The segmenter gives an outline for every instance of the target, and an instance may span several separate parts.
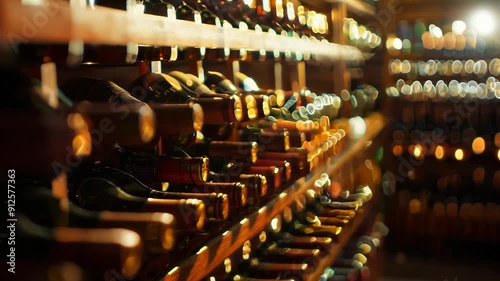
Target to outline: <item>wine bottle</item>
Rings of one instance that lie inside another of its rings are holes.
[[[283,152],[259,152],[258,156],[260,160],[261,159],[270,159],[288,161],[291,165],[292,169],[292,173],[301,176],[305,176],[310,170],[310,165],[307,158],[307,152],[301,150],[299,151],[281,153]]]
[[[18,213],[16,227],[17,237],[16,258],[21,259],[39,260],[70,261],[75,263],[85,269],[92,272],[103,272],[107,270],[118,270],[120,274],[126,277],[131,277],[135,275],[140,268],[142,261],[142,244],[140,236],[136,233],[132,231],[124,229],[90,229],[68,228],[63,227],[49,228],[43,227],[32,222],[25,216]]]
[[[210,172],[208,177],[209,181],[218,182],[233,182],[235,181],[240,182],[246,186],[247,190],[247,205],[253,206],[257,206],[260,201],[260,198],[267,194],[267,181],[266,177],[260,174],[232,174],[224,171],[218,173]]]
[[[21,198],[19,206],[19,210],[26,215],[36,223],[42,225],[50,227],[65,226],[83,228],[122,228],[134,231],[140,235],[143,240],[145,248],[148,252],[154,254],[163,253],[173,248],[175,242],[174,229],[175,223],[173,215],[165,213],[125,213],[104,211],[100,212],[91,211],[81,208],[62,199],[57,198],[53,196],[49,189],[41,186],[22,186],[19,193]]]
[[[361,269],[366,261],[366,257],[363,256],[364,258],[365,259],[361,258],[364,262],[363,262],[358,259],[354,258],[350,259],[344,258],[337,258],[335,261],[332,265],[334,267],[350,268],[357,269]]]
[[[320,249],[306,249],[283,247],[273,242],[268,245],[264,244],[259,246],[254,253],[259,259],[261,261],[267,262],[282,263],[304,263],[308,264],[312,268],[316,267],[319,261],[320,255]]]
[[[318,214],[319,216],[326,217],[343,217],[351,219],[355,217],[356,212],[349,210],[334,209],[326,208],[321,208],[321,209]]]
[[[87,209],[94,210],[104,210],[126,212],[159,212],[172,214],[176,220],[176,229],[190,232],[203,230],[207,217],[205,205],[202,200],[192,199],[181,199],[177,200],[171,199],[165,199],[147,198],[130,195],[108,180],[101,178],[88,178],[78,185],[76,195],[79,205]]]
[[[191,92],[188,93],[184,91],[180,83],[174,78],[166,74],[158,73],[148,73],[136,79],[133,83],[131,94],[139,99],[149,103],[173,103],[173,104],[194,102],[200,104],[203,109],[204,117],[204,124],[214,124],[218,125],[230,122],[240,121],[242,118],[242,104],[240,99],[234,96],[218,95],[214,95],[204,92],[203,94]]]
[[[187,183],[206,182],[208,178],[209,168],[209,159],[206,157],[171,157],[163,155],[162,156],[149,154],[129,152],[124,152],[121,157],[120,166],[121,169],[131,174],[143,182],[150,183],[168,182],[171,183]]]
[[[275,166],[281,168],[283,171],[282,176],[283,174],[282,182],[285,183],[290,182],[292,178],[292,168],[291,164],[287,161],[278,160],[260,159],[254,164],[257,166]]]
[[[282,187],[282,180],[285,176],[285,172],[282,167],[274,166],[256,166],[249,163],[240,163],[232,162],[224,166],[222,170],[224,172],[235,175],[238,175],[242,173],[251,174],[260,174],[267,178],[266,179],[268,186],[270,190],[276,190]]]
[[[167,191],[168,192],[206,193],[220,193],[227,194],[230,208],[238,208],[246,205],[248,194],[247,187],[243,184],[239,182],[228,182],[224,183],[218,182],[217,183],[209,182],[210,183],[188,184],[169,185]]]
[[[214,141],[207,143],[199,143],[195,144],[190,147],[189,152],[191,152],[191,155],[205,155],[209,157],[211,161],[211,166],[215,172],[217,169],[215,163],[217,159],[227,161],[239,161],[247,163],[254,163],[257,161],[258,151],[258,144],[254,142],[242,142],[220,141]]]
[[[178,71],[171,71],[168,75],[176,79],[180,84],[184,91],[193,96],[199,95],[206,97],[215,97],[220,96],[226,98],[227,94],[218,94],[214,92],[205,85],[195,76],[191,74],[185,73]],[[213,139],[216,131],[218,135],[231,134],[234,124],[232,123],[226,123],[222,126],[208,126],[204,132],[205,137]],[[236,105],[241,107],[235,110],[241,115],[242,105],[241,102]],[[233,96],[236,100],[240,101],[238,96]],[[216,138],[219,139],[227,139],[227,137]],[[208,120],[209,119],[214,117],[207,116]]]
[[[91,137],[88,126],[81,114],[73,112],[71,101],[60,91],[52,97],[48,98],[39,81],[31,79],[19,70],[7,67],[0,67],[0,82],[9,94],[5,96],[0,106],[0,128],[12,133],[5,137],[0,152],[11,161],[3,161],[0,165],[5,171],[14,169],[18,176],[25,176],[47,179],[51,179],[58,176],[61,172],[68,171],[77,166],[82,161],[82,157],[86,157],[92,152]],[[33,161],[34,156],[38,161]],[[19,150],[25,152],[20,154]]]
[[[259,111],[264,114],[267,110],[266,108],[270,108],[268,99],[266,100],[263,99],[257,100],[255,96],[251,95],[244,95],[230,80],[225,77],[222,73],[209,70],[204,83],[215,92],[220,93],[228,94],[238,96],[243,102],[243,117],[241,121],[256,120],[259,116]]]
[[[157,191],[145,185],[128,173],[115,169],[107,167],[99,167],[95,176],[100,176],[109,180],[118,186],[118,188],[131,195],[136,196],[161,199],[195,199],[202,200],[206,206],[207,216],[210,219],[214,219],[223,220],[227,219],[229,211],[229,199],[227,195],[223,193],[210,192],[204,193],[189,193],[171,192]]]
[[[280,152],[284,152],[288,151],[290,147],[290,143],[289,134],[288,130],[275,131],[271,131],[263,130],[256,128],[246,127],[240,131],[239,137],[241,141],[253,141],[258,143],[261,151]]]
[[[289,231],[291,234],[300,235],[314,236],[323,237],[328,237],[335,238],[341,233],[342,229],[342,227],[332,226],[324,226],[306,225],[299,222],[294,222],[292,227]]]
[[[76,106],[77,111],[82,112],[91,119],[92,128],[101,131],[103,136],[100,142],[111,143],[118,138],[120,144],[128,146],[143,144],[152,141],[156,130],[156,118],[153,110],[146,104],[134,98],[125,90],[112,82],[90,77],[82,77],[66,81],[61,88],[70,98],[76,101],[89,101],[103,103],[99,104],[85,102]],[[96,146],[101,143],[95,143]]]
[[[270,101],[269,102],[271,107],[282,107],[286,100],[286,95],[291,93],[286,93],[280,89],[271,90],[271,89],[266,90],[259,87],[254,79],[241,72],[236,72],[234,75],[238,87],[246,92],[250,93],[261,94],[269,96]]]
[[[350,202],[339,202],[333,201],[325,196],[321,196],[321,201],[320,203],[322,207],[327,208],[339,209],[350,210],[356,211],[359,207],[363,205],[362,201],[359,200]]]
[[[342,226],[344,226],[349,223],[349,220],[345,218],[333,217],[318,217],[318,218],[321,222],[322,225]]]
[[[289,233],[278,233],[273,237],[269,237],[279,245],[305,249],[317,249],[324,250],[328,251],[329,248],[333,246],[333,239],[326,237],[321,237],[301,236],[293,235]]]
[[[281,280],[284,279],[303,280],[307,280],[307,276],[314,270],[305,263],[284,263],[262,262],[257,259],[252,259],[248,261],[240,266],[243,272],[249,272],[250,277],[267,278],[272,278]]]

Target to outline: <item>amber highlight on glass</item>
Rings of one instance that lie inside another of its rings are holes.
[[[10,161],[1,161],[0,166],[5,170],[12,169],[14,166],[17,174],[28,174],[32,176],[38,176],[51,178],[58,175],[64,168],[78,160],[74,157],[88,156],[92,152],[91,142],[91,138],[87,124],[81,115],[77,113],[66,115],[60,115],[20,110],[2,110],[0,113],[0,128],[11,133],[3,139],[1,151],[4,158]],[[76,119],[79,122],[71,122]]]
[[[103,211],[100,215],[100,219],[97,226],[104,228],[123,228],[135,231],[140,235],[143,240],[145,248],[151,253],[162,253],[173,248],[175,244],[175,221],[173,215],[166,213],[127,213]]]
[[[118,271],[122,275],[128,277],[132,277],[139,271],[142,261],[143,250],[141,238],[138,234],[130,230],[122,229],[87,229],[60,227],[50,228],[43,227],[32,222],[24,216],[21,215],[17,225],[18,239],[20,246],[17,253],[19,258],[23,257],[34,260],[71,261],[91,272],[102,272],[113,269]]]
[[[100,132],[99,134],[92,135],[93,139],[93,146],[100,149],[100,145],[111,145],[118,143],[123,146],[139,146],[152,141],[156,131],[156,119],[153,111],[148,107],[143,107],[137,111],[131,111],[126,107],[119,105],[114,105],[84,101],[79,103],[75,107],[76,111],[82,114],[91,131]]]

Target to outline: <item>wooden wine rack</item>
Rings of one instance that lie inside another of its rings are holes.
[[[328,43],[281,36],[275,36],[250,30],[240,30],[232,28],[225,28],[149,15],[136,15],[123,11],[101,7],[90,8],[72,7],[68,1],[54,0],[41,0],[35,1],[10,0],[0,2],[0,40],[11,44],[24,43],[54,43],[83,42],[92,44],[115,45],[125,45],[130,43],[155,46],[175,46],[241,49],[307,53],[323,64],[333,65],[335,92],[339,89],[350,88],[350,73],[345,64],[361,64],[371,56],[352,46],[342,45],[342,34],[337,30],[333,32],[333,41],[338,43]],[[260,208],[243,216],[240,221],[223,228],[198,241],[193,241],[195,254],[189,257],[175,261],[175,264],[166,264],[176,259],[168,254],[149,260],[138,280],[155,280],[170,281],[199,280],[205,277],[247,241],[261,232],[269,222],[294,202],[295,198],[310,189],[324,172],[331,177],[344,169],[347,164],[356,167],[372,157],[380,142],[381,133],[387,121],[382,115],[375,113],[365,118],[366,132],[361,138],[351,140],[345,150],[313,170],[307,175],[297,180]],[[336,243],[322,260],[314,273],[310,276],[309,281],[317,280],[325,268],[330,266],[376,204],[379,197],[375,195],[371,203],[365,205],[342,231]],[[373,17],[376,9],[359,1],[326,0],[324,4],[331,5],[332,10],[337,10],[334,28],[341,29],[340,20],[347,16],[347,10],[360,15]],[[305,83],[305,62],[298,62],[297,69],[290,71],[291,79],[301,86]],[[164,274],[158,278],[158,272]]]
[[[337,156],[312,171],[308,175],[297,180],[272,200],[255,212],[245,217],[238,223],[220,235],[216,236],[200,248],[197,253],[177,266],[167,269],[168,273],[161,279],[162,281],[187,280],[199,280],[204,277],[217,266],[223,263],[224,259],[242,246],[244,242],[259,234],[271,220],[281,213],[284,208],[292,204],[297,197],[313,187],[315,182],[324,172],[330,176],[338,173],[348,162],[354,167],[361,165],[365,159],[370,159],[374,153],[373,149],[380,142],[377,138],[385,126],[385,119],[379,114],[375,113],[365,119],[367,126],[367,131],[361,138],[352,140],[349,146]],[[369,212],[371,207],[378,200],[376,195],[371,203],[364,205],[357,213],[352,222],[344,228],[339,237],[337,242],[326,257],[321,261],[318,267],[309,280],[317,280],[325,268],[329,266],[335,259]],[[151,262],[159,265],[164,257],[159,257],[157,261]]]
[[[6,35],[8,41],[17,40],[26,42],[66,43],[73,40],[96,44],[123,45],[130,43],[136,43],[142,45],[169,46],[179,46],[241,49],[274,51],[272,50],[309,53],[325,61],[330,61],[344,60],[354,62],[364,61],[368,55],[363,54],[360,50],[354,47],[317,41],[310,41],[299,38],[272,35],[267,33],[250,30],[241,30],[233,28],[221,28],[213,25],[199,24],[193,22],[169,19],[165,17],[150,15],[138,15],[119,10],[102,7],[95,7],[95,9],[77,7],[73,9],[68,2],[58,0],[50,1],[41,1],[43,5],[35,6],[24,5],[19,1],[0,1],[0,34]],[[22,25],[18,19],[23,19]]]

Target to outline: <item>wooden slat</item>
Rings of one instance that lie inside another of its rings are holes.
[[[274,36],[267,33],[259,33],[251,30],[245,31],[233,28],[219,28],[212,25],[198,24],[188,21],[174,20],[164,17],[149,15],[136,15],[119,10],[102,7],[72,9],[67,2],[59,0],[54,1],[41,1],[43,5],[22,5],[20,0],[0,1],[0,40],[11,42],[17,41],[39,43],[66,43],[71,40],[81,40],[88,43],[118,45],[123,45],[130,43],[164,46],[174,45],[196,47],[224,48],[258,50],[263,49],[269,51],[278,50],[283,52],[288,50],[294,52],[308,52],[323,60],[332,60],[361,61],[365,59],[361,51],[354,47],[316,41],[309,41],[283,36]]]
[[[248,216],[232,227],[222,235],[215,238],[200,249],[197,254],[193,256],[178,266],[170,270],[161,280],[164,281],[191,281],[199,280],[205,276],[223,262],[225,258],[229,256],[241,247],[245,241],[257,235],[264,229],[269,221],[282,212],[285,207],[293,203],[297,196],[304,193],[313,186],[315,181],[320,178],[321,174],[325,173],[332,175],[339,171],[344,165],[353,159],[359,159],[371,144],[373,139],[380,133],[386,123],[380,114],[376,114],[367,119],[367,130],[365,135],[358,140],[353,141],[352,145],[343,153],[337,157],[331,159],[330,163],[326,164],[312,172],[311,174],[298,180],[283,192],[276,198],[265,205],[256,212]],[[355,223],[351,228],[342,235],[343,239],[348,239],[347,236],[351,235],[357,227]]]

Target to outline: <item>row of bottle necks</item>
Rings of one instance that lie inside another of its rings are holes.
[[[426,61],[420,60],[406,60],[408,59],[401,60],[396,58],[389,61],[389,73],[392,75],[405,75],[415,78],[419,76],[423,77],[442,76],[465,76],[476,75],[480,77],[484,77],[488,74],[493,76],[498,76],[500,73],[500,58],[494,58],[487,60],[480,59],[478,60],[469,59],[465,60],[460,60],[452,58],[448,60],[436,60],[430,59]]]
[[[242,248],[234,253],[223,262],[202,280],[211,281],[223,280],[228,281],[302,280],[311,280],[313,274],[318,280],[325,281],[342,280],[363,281],[376,280],[376,276],[371,274],[371,268],[376,266],[376,259],[380,259],[381,244],[388,231],[387,227],[379,222],[374,222],[376,218],[368,217],[363,223],[361,227],[338,253],[335,259],[330,264],[326,264],[322,261],[330,255],[335,247],[335,239],[327,237],[294,235],[287,232],[269,233],[263,231],[259,236],[245,242]],[[319,263],[323,263],[319,269]]]
[[[87,177],[78,188],[78,201],[71,204],[66,200],[55,197],[48,188],[32,183],[19,184],[17,189],[16,221],[11,224],[16,233],[9,257],[18,271],[24,272],[30,266],[45,267],[49,264],[67,261],[82,267],[89,276],[98,280],[111,274],[132,278],[143,273],[142,280],[152,280],[152,275],[164,274],[165,264],[176,264],[176,260],[182,260],[182,254],[196,244],[197,234],[204,223],[202,200],[189,199],[179,201],[164,199],[169,198],[169,192],[160,192],[149,189],[122,172],[114,170],[100,173],[100,177]],[[261,248],[254,251],[263,261],[284,256],[296,262],[295,267],[303,273],[310,272],[315,264],[303,264],[320,259],[320,250],[314,248],[334,246],[344,227],[348,228],[361,207],[369,202],[373,195],[369,186],[360,186],[352,193],[345,191],[333,196],[327,194],[326,190],[331,182],[326,174],[322,182],[295,199],[295,203],[285,208],[282,215],[275,217],[257,238],[261,241]],[[262,270],[264,275],[281,274],[280,271],[287,272],[286,265],[267,264]],[[243,246],[243,258],[256,257],[247,241]],[[162,260],[158,269],[148,264],[144,272],[140,272],[142,265],[155,260],[155,256]],[[14,277],[32,281],[22,273]],[[223,218],[210,218],[208,223],[215,223]],[[287,241],[290,249],[279,242]],[[217,228],[213,225],[206,230]]]
[[[234,28],[242,30],[254,30],[258,32],[265,32],[279,36],[298,38],[309,41],[328,42],[323,36],[328,35],[328,21],[326,15],[307,10],[303,5],[295,7],[293,1],[257,1],[250,6],[243,1],[214,2],[210,1],[185,1],[171,0],[157,1],[94,1],[90,7],[101,6],[117,9],[132,11],[137,14],[149,14],[173,19],[189,21],[201,24],[213,25],[222,28]],[[27,61],[45,61],[49,58],[54,61],[74,65],[82,63],[93,63],[114,64],[133,63],[137,61],[168,61],[201,59],[216,60],[225,60],[232,59],[256,61],[270,59],[299,60],[308,60],[313,58],[310,53],[306,53],[285,51],[281,53],[277,50],[272,51],[260,50],[232,49],[228,47],[219,49],[207,48],[193,48],[174,46],[154,46],[131,44],[122,47],[114,46],[99,46],[77,42],[71,42],[67,45],[57,46],[19,45],[19,57]],[[378,44],[381,39],[374,35],[369,37],[378,38]]]

